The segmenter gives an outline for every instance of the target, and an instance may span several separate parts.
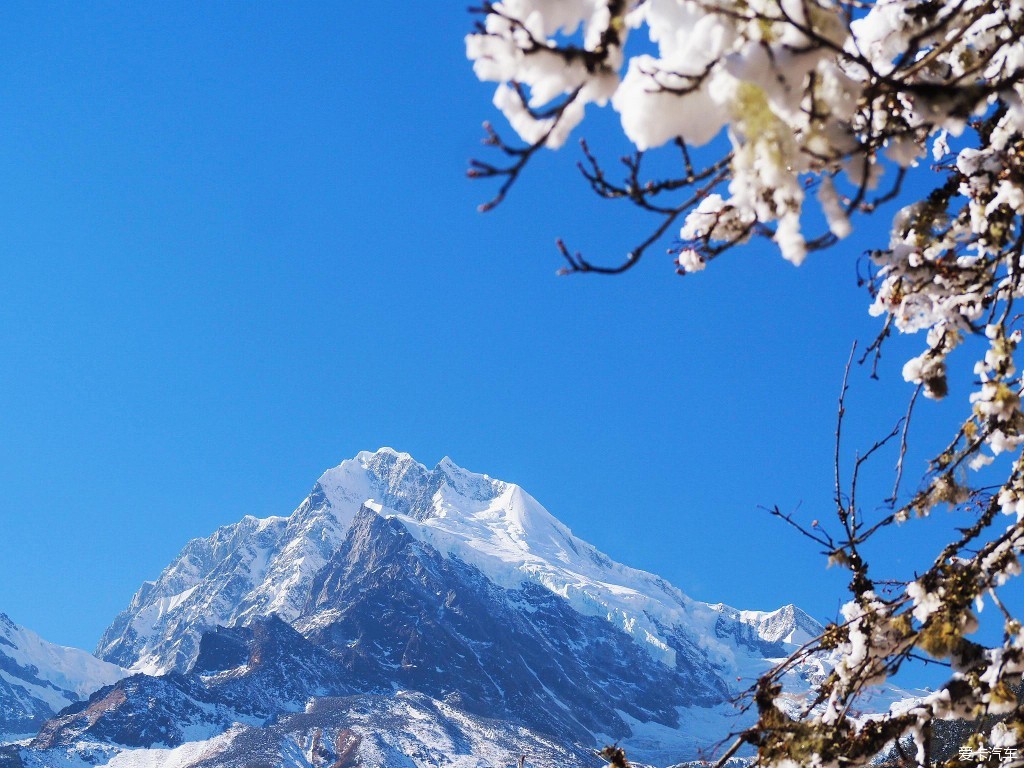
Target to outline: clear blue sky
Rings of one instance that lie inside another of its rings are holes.
[[[143,580],[154,578],[186,541],[246,515],[288,514],[323,470],[360,451],[390,444],[431,465],[447,454],[462,466],[520,483],[580,535],[621,561],[662,574],[696,598],[767,609],[792,600],[821,618],[835,614],[845,576],[828,570],[814,548],[757,509],[772,503],[826,520],[830,503],[835,399],[850,343],[878,331],[855,277],[856,256],[880,241],[880,227],[862,227],[848,242],[795,270],[765,244],[738,251],[700,275],[678,279],[661,248],[623,278],[555,277],[557,235],[590,254],[617,257],[632,244],[640,218],[630,210],[594,199],[574,175],[575,148],[542,157],[502,208],[484,216],[474,210],[494,189],[464,177],[467,158],[478,153],[482,119],[494,118],[489,87],[476,82],[462,52],[466,3],[9,3],[0,8],[0,611],[55,641],[89,648]],[[851,443],[866,444],[900,412],[911,389],[900,380],[896,346],[880,384],[858,374],[851,397]],[[919,411],[924,443],[935,439],[965,392],[954,390],[952,404]],[[890,554],[911,564],[929,535],[913,531]],[[610,114],[588,132],[595,145],[618,151]]]

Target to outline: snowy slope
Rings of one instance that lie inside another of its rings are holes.
[[[124,677],[126,672],[117,666],[100,660],[84,651],[47,642],[34,633],[17,625],[0,612],[0,742],[34,734],[45,719],[72,703],[88,697],[91,693]]]
[[[520,754],[527,754],[531,765],[582,768],[601,764],[578,751],[567,749],[544,735],[467,714],[443,702],[410,692],[389,696],[365,696],[316,700],[303,712],[289,714],[267,726],[237,725],[219,735],[171,747],[134,748],[99,742],[83,742],[69,749],[41,753],[25,752],[20,759],[22,768],[85,768],[100,764],[112,768],[247,768],[282,765],[291,768],[330,768],[346,766],[372,766],[376,768],[435,768],[439,764],[455,768],[515,765]]]
[[[415,537],[438,550],[474,566],[496,585],[511,589],[528,582],[539,584],[560,596],[581,614],[601,617],[633,637],[647,652],[670,667],[677,662],[669,640],[673,630],[683,632],[690,640],[702,646],[713,662],[728,666],[736,660],[736,645],[718,640],[716,629],[726,620],[752,627],[754,636],[769,643],[800,644],[820,630],[819,624],[791,604],[773,612],[739,611],[723,605],[710,605],[692,600],[662,578],[618,563],[577,537],[522,488],[461,469],[445,457],[435,469],[446,477],[432,498],[429,514],[414,516],[391,510],[376,501],[369,502],[380,514],[397,517]]]
[[[496,584],[510,589],[530,581],[560,596],[584,616],[601,616],[634,638],[647,652],[670,667],[675,663],[671,637],[679,634],[704,647],[709,657],[727,673],[744,657],[765,658],[761,651],[736,642],[728,624],[753,629],[753,637],[787,643],[790,633],[768,623],[751,622],[752,613],[696,602],[659,577],[621,565],[578,538],[521,487],[462,469],[445,457],[432,471],[405,454],[384,447],[375,453],[363,452],[323,474],[310,494],[290,517],[246,518],[206,539],[192,541],[155,582],[147,582],[100,640],[97,656],[151,674],[186,668],[195,656],[199,634],[215,626],[242,623],[253,617],[275,614],[290,622],[296,620],[310,596],[310,585],[342,541],[360,507],[368,500],[381,514],[399,519],[416,538],[479,569]],[[798,610],[787,606],[782,621],[812,627],[817,623]]]

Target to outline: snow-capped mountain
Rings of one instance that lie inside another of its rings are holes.
[[[729,699],[821,628],[793,605],[765,613],[696,602],[659,577],[619,564],[578,538],[519,486],[461,469],[446,458],[431,470],[404,454],[385,449],[362,453],[325,473],[290,517],[248,518],[189,544],[154,582],[146,582],[102,637],[96,654],[137,673],[50,720],[16,764],[65,765],[57,758],[101,760],[151,759],[153,749],[176,750],[197,765],[434,765],[437,747],[425,733],[445,732],[447,754],[473,757],[471,745],[483,740],[505,745],[502,760],[515,763],[515,744],[527,755],[561,749],[560,765],[591,765],[590,748],[616,739],[640,760],[666,765],[697,757],[737,725]],[[826,660],[811,659],[792,670],[786,683],[798,694],[827,673]],[[410,718],[424,726],[404,742],[370,737]]]
[[[276,614],[289,623],[297,621],[308,606],[313,581],[342,543],[363,503],[383,517],[398,520],[411,536],[446,556],[477,568],[491,583],[508,590],[535,583],[558,595],[582,615],[602,617],[626,633],[654,657],[672,666],[676,651],[668,641],[668,633],[681,631],[724,664],[735,655],[731,644],[712,639],[730,624],[768,631],[770,641],[786,639],[762,620],[769,615],[696,602],[657,576],[620,565],[574,535],[519,486],[461,469],[445,457],[432,471],[405,454],[385,448],[374,453],[364,452],[323,474],[307,498],[290,517],[244,518],[241,522],[219,529],[211,538],[193,540],[155,582],[147,582],[102,637],[95,653],[101,658],[151,674],[186,668],[194,657],[199,636],[208,628],[242,623],[252,617]],[[786,607],[784,621],[817,623],[792,606]]]
[[[128,673],[115,665],[102,661],[83,651],[49,643],[30,631],[17,625],[4,614],[0,612],[0,743],[34,735],[46,720],[68,705],[86,698],[95,691],[124,677]]]

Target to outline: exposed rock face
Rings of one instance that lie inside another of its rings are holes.
[[[615,710],[621,710],[638,720],[678,726],[677,706],[713,706],[728,696],[728,689],[696,647],[678,647],[674,669],[654,659],[628,635],[601,618],[580,615],[552,591],[528,582],[514,591],[495,586],[476,569],[456,559],[447,559],[412,537],[399,520],[384,518],[365,507],[353,524],[344,544],[315,580],[310,602],[297,624],[309,638],[341,658],[364,690],[397,686],[439,697],[457,695],[464,709],[485,716],[512,719],[571,740],[583,740],[600,731],[619,738],[630,732]]]
[[[211,738],[197,739],[172,748],[125,749],[109,744],[81,742],[75,750],[22,750],[0,755],[1,768],[77,768],[90,765],[104,765],[116,757],[118,768],[299,768],[407,768],[443,765],[455,768],[479,768],[515,765],[522,754],[527,755],[529,765],[580,768],[602,764],[579,750],[568,748],[547,736],[508,723],[471,716],[446,703],[410,691],[387,694],[315,699],[305,711],[283,715],[267,725],[238,724]]]
[[[30,745],[33,750],[45,750],[70,746],[83,741],[134,747],[161,746],[176,747],[193,740],[211,737],[235,723],[262,723],[283,712],[300,710],[313,696],[340,695],[351,692],[344,680],[344,669],[328,653],[310,643],[283,621],[274,617],[259,620],[247,627],[219,629],[202,637],[200,654],[192,671],[184,674],[175,672],[156,677],[138,673],[98,692],[87,701],[69,707],[46,724]]]

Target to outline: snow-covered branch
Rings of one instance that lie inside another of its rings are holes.
[[[852,465],[852,477],[841,477],[837,450],[836,514],[839,530],[802,526],[787,515],[776,514],[826,549],[830,562],[851,570],[851,597],[838,620],[801,654],[838,649],[842,660],[798,718],[779,707],[779,671],[763,677],[752,693],[760,718],[739,740],[755,746],[762,765],[864,766],[895,743],[908,762],[928,763],[930,734],[937,721],[973,719],[995,748],[1024,742],[1024,713],[1017,696],[1024,670],[1024,630],[995,592],[1021,570],[1017,560],[1024,547],[1023,381],[1015,361],[1023,333],[1017,308],[1024,286],[1024,3],[997,0],[505,0],[479,8],[479,27],[466,41],[477,77],[498,83],[494,101],[526,146],[509,145],[492,132],[488,139],[510,159],[508,167],[477,163],[472,175],[502,178],[499,203],[539,150],[560,147],[584,120],[586,108],[610,105],[619,114],[623,133],[635,147],[621,180],[612,177],[586,142],[578,169],[600,198],[629,201],[654,219],[623,258],[602,264],[559,244],[568,272],[618,273],[633,268],[652,245],[674,236],[675,267],[684,275],[704,269],[728,250],[758,237],[773,239],[782,256],[798,266],[810,252],[834,246],[886,202],[900,202],[888,239],[869,252],[870,311],[886,323],[867,353],[876,355],[890,332],[924,333],[924,350],[903,364],[903,377],[928,399],[949,394],[948,357],[973,337],[975,379],[955,435],[931,461],[915,491],[901,495],[912,402],[904,421]],[[864,552],[869,539],[948,505],[974,517],[910,582],[875,581]],[[934,694],[898,711],[863,717],[858,706],[867,690],[891,677],[909,658],[948,659],[953,675]],[[866,462],[891,441],[900,445],[893,493],[871,517],[863,513],[856,481]],[[989,601],[1005,619],[1002,643],[986,648],[968,638],[979,626],[976,613]],[[1002,479],[983,485],[971,479],[1004,454]],[[904,183],[912,169],[917,192],[912,200]]]

